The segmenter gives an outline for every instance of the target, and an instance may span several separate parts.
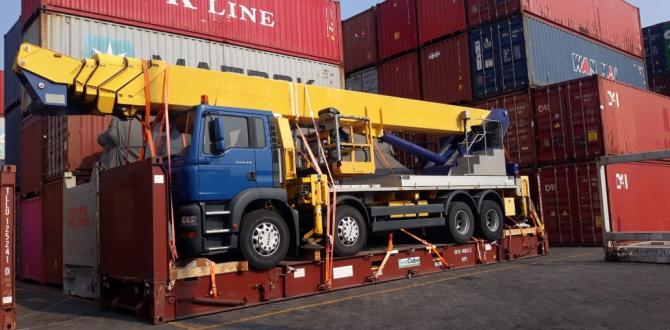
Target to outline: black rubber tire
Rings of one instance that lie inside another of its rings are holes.
[[[334,254],[340,257],[346,257],[355,255],[363,249],[367,240],[367,224],[362,214],[354,207],[346,205],[342,205],[337,207],[336,215],[337,221],[335,221]],[[340,222],[347,217],[355,220],[359,232],[358,237],[353,244],[346,245],[340,238],[340,234],[338,231]]]
[[[244,259],[248,261],[249,265],[254,268],[260,270],[266,270],[276,267],[279,263],[285,259],[291,243],[290,240],[289,229],[286,223],[278,213],[268,210],[256,210],[245,215],[242,220],[241,229],[239,235],[239,249]],[[252,239],[255,229],[264,222],[272,225],[279,231],[279,245],[272,254],[265,256],[254,249]]]
[[[472,211],[469,205],[465,202],[455,201],[450,203],[447,215],[447,236],[450,242],[461,244],[468,243],[472,238],[475,228],[475,219]],[[461,217],[465,216],[465,219],[460,219],[467,222],[466,230],[459,231],[457,228],[457,215]]]
[[[494,201],[490,200],[484,200],[481,205],[479,218],[477,222],[477,234],[489,241],[495,241],[501,238],[503,233],[504,225],[504,215],[502,210],[499,204]],[[488,225],[489,212],[495,212],[495,219],[491,219],[495,222],[497,222],[495,229],[491,229]]]

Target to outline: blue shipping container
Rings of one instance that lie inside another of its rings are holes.
[[[7,33],[4,37],[4,72],[5,70],[4,79],[4,100],[3,109],[7,110],[16,103],[20,102],[20,82],[17,77],[13,72],[11,68],[22,41],[22,25],[20,20],[18,20]]]
[[[670,22],[666,22],[651,26],[643,29],[643,36],[648,76],[653,77],[663,75],[670,72]]]
[[[10,109],[6,109],[5,116],[5,163],[9,165],[16,165],[18,168],[20,157],[20,137],[22,122],[22,116],[20,107],[18,105]]]
[[[596,74],[647,90],[645,66],[642,60],[617,51],[571,32],[559,28],[543,21],[524,15],[501,20],[474,30],[470,34],[470,45],[473,87],[473,93],[476,99],[482,99],[517,90],[548,85],[580,78]]]

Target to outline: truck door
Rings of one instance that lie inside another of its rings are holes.
[[[251,136],[252,127],[249,116],[239,113],[220,113],[216,114],[210,113],[204,117],[202,152],[199,163],[199,193],[202,200],[219,201],[230,200],[240,192],[246,189],[257,187],[256,155]],[[214,119],[220,115],[224,124],[225,150],[223,154],[216,154],[213,139]]]

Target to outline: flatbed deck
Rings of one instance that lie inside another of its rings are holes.
[[[121,329],[125,330],[146,329],[252,329],[301,328],[398,329],[416,328],[433,329],[457,328],[480,329],[531,329],[550,328],[573,329],[665,329],[670,322],[670,305],[663,302],[670,300],[670,285],[667,280],[667,265],[611,263],[603,261],[602,248],[552,248],[550,256],[522,260],[423,276],[407,280],[396,281],[260,306],[179,321],[152,327],[132,316],[101,310],[95,302],[64,296],[57,288],[48,288],[18,282],[18,324],[20,329]]]

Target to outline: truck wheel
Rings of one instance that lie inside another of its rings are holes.
[[[365,220],[361,213],[353,207],[344,205],[337,207],[336,215],[337,219],[335,223],[334,254],[341,257],[352,256],[360,252],[365,245],[367,238],[367,225]]]
[[[502,210],[498,203],[490,200],[484,200],[482,203],[480,213],[477,229],[478,233],[490,241],[497,241],[502,235],[504,222],[504,218]]]
[[[456,201],[451,203],[448,210],[447,229],[448,236],[453,242],[461,244],[468,243],[471,239],[475,229],[475,222],[472,210],[469,205],[463,202]]]
[[[275,212],[268,210],[258,210],[246,214],[243,218],[240,233],[240,251],[251,267],[261,270],[271,269],[283,261],[287,254],[290,244],[289,231],[288,227],[280,215]]]

